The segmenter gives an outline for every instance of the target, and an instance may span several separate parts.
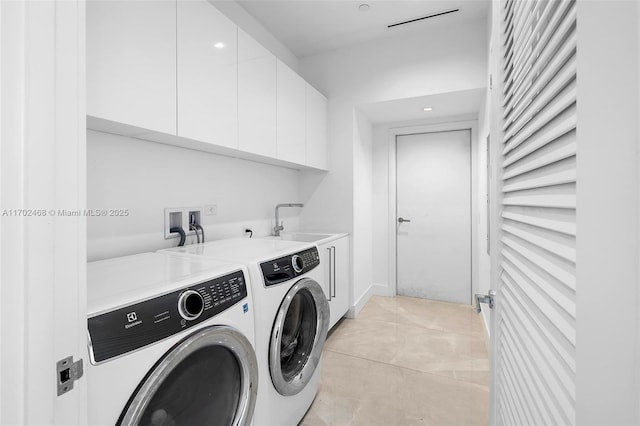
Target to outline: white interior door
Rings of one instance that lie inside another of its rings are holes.
[[[73,370],[58,372],[58,362],[70,357],[87,360],[86,329],[86,218],[76,213],[86,208],[85,14],[85,1],[56,0],[44,2],[0,2],[0,85],[2,92],[0,107],[1,134],[0,157],[0,425],[86,425],[86,379],[72,383]]]
[[[467,304],[471,304],[471,235],[470,130],[453,131],[397,136],[397,294]]]
[[[492,375],[493,423],[499,425],[576,424],[577,356],[576,200],[578,139],[577,135],[576,24],[577,2],[509,1],[494,4],[494,22],[500,22],[500,41],[503,58],[498,63],[502,77],[494,96],[495,111],[501,114],[493,157],[499,190],[497,197],[496,251],[492,249],[494,277],[497,295],[495,312],[492,316]],[[592,371],[583,369],[582,383],[594,381]],[[610,404],[601,399],[590,399],[586,404],[604,406]],[[590,418],[587,423],[604,424]],[[598,328],[607,329],[598,321]]]

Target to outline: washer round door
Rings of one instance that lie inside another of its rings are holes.
[[[269,355],[270,372],[272,381],[276,390],[284,396],[290,396],[299,393],[311,379],[319,363],[329,327],[329,306],[321,286],[314,280],[307,278],[303,278],[290,289],[284,298],[277,313],[271,335]]]
[[[213,326],[198,330],[173,347],[152,369],[144,378],[128,402],[117,424],[125,425],[225,425],[250,425],[256,400],[258,379],[257,363],[254,349],[248,340],[239,332],[229,326]]]

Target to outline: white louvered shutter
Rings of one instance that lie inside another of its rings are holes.
[[[501,2],[503,63],[502,110],[502,158],[501,279],[496,313],[495,384],[495,422],[500,425],[575,425],[576,272],[576,1],[535,1],[509,0]]]

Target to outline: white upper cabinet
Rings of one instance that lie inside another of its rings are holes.
[[[327,169],[327,109],[328,105],[327,98],[310,85],[306,83],[306,165],[321,169]]]
[[[299,164],[305,164],[306,160],[306,83],[300,76],[279,60],[277,60],[277,158],[283,160]]]
[[[176,1],[102,1],[94,0],[86,3],[87,115],[168,134],[176,135]]]
[[[239,149],[243,151],[275,158],[277,157],[276,124],[276,57],[264,47],[242,30],[238,29],[238,131]]]
[[[237,26],[208,2],[204,0],[179,0],[177,4],[177,130],[178,136],[230,148],[238,148],[238,101]]]

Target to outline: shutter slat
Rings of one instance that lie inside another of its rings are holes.
[[[575,194],[564,194],[544,193],[545,188],[535,190],[528,190],[504,194],[502,202],[503,206],[520,206],[537,207],[554,208],[575,209],[576,205],[576,198]]]
[[[519,358],[514,356],[510,346],[508,336],[504,336],[508,338],[500,348],[505,367],[505,374],[508,378],[509,384],[512,392],[518,396],[512,406],[513,411],[517,413],[519,417],[524,418],[524,423],[515,423],[518,424],[548,424],[549,420],[543,420],[542,413],[529,403],[533,400],[542,403],[540,396],[533,391],[532,382],[528,381],[521,382],[519,379],[526,376],[526,372],[522,370],[522,362]],[[501,332],[506,334],[506,324],[501,328]]]
[[[522,324],[526,323],[530,333],[538,333],[541,340],[549,343],[549,353],[558,357],[557,367],[566,371],[562,374],[565,378],[570,377],[575,377],[576,366],[574,361],[575,357],[575,347],[566,341],[565,345],[561,344],[556,336],[560,336],[560,333],[552,334],[546,324],[545,324],[522,298],[520,289],[513,288],[514,283],[509,278],[505,276],[505,297],[508,302],[508,307],[512,310],[508,312],[503,312],[503,319],[508,318],[508,323],[515,321],[517,316],[514,311],[521,312],[519,320]],[[572,387],[567,381],[569,395],[575,395],[575,382]],[[564,346],[566,345],[571,349],[569,350]]]
[[[507,262],[503,262],[502,267],[512,281],[531,301],[540,313],[544,315],[546,322],[553,324],[555,330],[559,333],[572,344],[575,345],[575,330],[573,324],[567,321],[550,302],[541,295],[536,287],[535,287],[515,268]]]
[[[518,64],[513,64],[513,70],[511,74],[505,76],[505,82],[509,79],[515,83],[512,87],[514,92],[518,91],[521,84],[528,80],[530,81],[535,79],[532,75],[534,70],[543,68],[546,64],[550,57],[554,56],[558,44],[563,42],[566,37],[567,32],[571,29],[573,24],[571,19],[567,19],[560,21],[563,14],[569,7],[574,7],[569,10],[569,14],[574,16],[574,22],[576,10],[573,2],[558,2],[561,7],[557,10],[553,17],[555,21],[546,26],[544,31],[536,42],[534,46],[526,46],[525,48],[527,55],[526,60]]]
[[[516,268],[542,292],[552,301],[556,304],[568,315],[575,321],[576,309],[575,301],[567,294],[559,290],[557,284],[550,281],[534,270],[534,268],[526,264],[525,261],[521,260],[507,249],[506,249],[501,252],[507,261]]]
[[[512,221],[539,227],[552,231],[554,231],[569,235],[575,236],[576,226],[575,228],[575,223],[558,221],[556,220],[542,218],[531,215],[521,214],[511,212],[505,209],[501,216]]]
[[[517,381],[519,389],[529,388],[533,398],[527,402],[535,401],[537,406],[541,406],[547,409],[539,411],[543,416],[542,422],[537,424],[544,425],[563,424],[557,421],[559,414],[551,411],[548,407],[550,403],[546,394],[539,389],[542,388],[540,377],[536,374],[530,371],[531,366],[531,362],[526,355],[520,350],[519,343],[513,340],[510,325],[506,325],[502,331],[505,341],[505,352],[512,360],[511,362],[516,364],[517,368],[515,377],[522,377],[522,381]]]
[[[544,167],[557,162],[570,158],[575,157],[577,145],[574,132],[571,135],[561,140],[557,140],[554,144],[545,146],[515,163],[510,163],[503,174],[503,179],[507,180]]]
[[[504,110],[505,122],[503,126],[503,130],[507,129],[516,118],[520,116],[528,104],[525,100],[529,100],[538,96],[542,90],[548,83],[560,70],[576,51],[576,45],[577,37],[576,32],[574,29],[569,36],[570,37],[566,42],[559,46],[555,54],[547,64],[543,68],[537,61],[532,69],[532,75],[537,76],[531,81],[527,83],[527,88],[522,87],[506,105]]]
[[[557,116],[542,129],[531,137],[526,144],[518,146],[509,152],[504,159],[503,166],[507,167],[513,164],[517,161],[552,142],[575,129],[577,124],[577,118],[575,112],[575,105]],[[575,131],[572,136],[575,141]]]
[[[576,180],[576,169],[568,170],[559,171],[555,173],[533,178],[520,181],[515,183],[507,184],[503,186],[503,192],[510,192],[519,191],[527,189],[538,188],[548,186],[558,185],[575,182]]]
[[[567,419],[574,416],[573,407],[573,400],[559,382],[556,376],[551,371],[546,368],[548,364],[545,360],[544,356],[540,354],[538,348],[527,339],[527,334],[518,332],[520,328],[515,325],[505,327],[505,336],[509,339],[511,344],[522,360],[526,363],[528,376],[532,379],[533,386],[539,395],[539,400],[542,400],[548,414],[552,417],[552,421],[544,424],[554,424],[563,425],[568,423]]]
[[[576,286],[575,271],[573,267],[568,265],[557,262],[541,253],[541,249],[536,249],[532,247],[528,247],[521,243],[511,236],[505,235],[501,240],[503,244],[521,256],[528,259],[539,267],[547,272],[556,279],[563,284],[570,290],[575,292]]]
[[[513,50],[515,52],[520,52],[513,56],[514,69],[513,80],[518,81],[518,73],[523,70],[517,64],[529,64],[531,63],[522,57],[535,51],[540,39],[537,35],[545,31],[549,21],[546,18],[552,14],[558,4],[557,2],[552,2],[546,3],[546,7],[543,11],[543,15],[538,18],[533,17],[535,13],[545,6],[542,2],[537,2],[530,11],[529,18],[524,24],[527,29],[526,33],[522,32],[515,40]],[[511,78],[508,74],[505,78]]]
[[[518,109],[514,109],[513,113],[506,118],[509,120],[508,130],[505,135],[505,140],[509,139],[523,127],[531,118],[556,97],[567,84],[575,78],[577,63],[574,56],[574,59],[567,62],[566,65],[550,78],[547,85],[541,88],[538,93],[530,94],[533,101],[527,104],[522,103]]]
[[[564,110],[576,102],[576,85],[574,80],[571,84],[564,89],[550,104],[541,111],[533,115],[524,127],[509,141],[505,140],[507,142],[502,154],[506,154],[522,143],[528,138],[541,129],[554,118],[560,114]]]
[[[527,329],[526,336],[531,340],[533,347],[544,348],[544,352],[549,359],[555,359],[556,362],[550,364],[545,368],[553,373],[561,384],[562,391],[571,399],[575,399],[576,391],[574,380],[575,376],[575,366],[573,368],[564,361],[571,361],[575,357],[564,349],[563,345],[546,329],[545,325],[540,322],[531,321],[531,310],[521,296],[521,289],[510,287],[505,287],[504,297],[509,302],[507,309],[511,309],[509,318],[518,329]],[[575,353],[575,346],[570,346]],[[517,285],[511,281],[510,285]]]
[[[575,377],[576,366],[575,361],[575,347],[562,337],[564,345],[559,338],[561,335],[557,330],[554,334],[549,326],[549,322],[543,321],[530,304],[526,303],[522,296],[522,289],[518,289],[516,284],[506,275],[503,278],[505,282],[505,296],[508,302],[508,307],[516,311],[521,311],[520,320],[522,324],[526,323],[529,328],[531,333],[539,333],[541,341],[548,342],[550,350],[548,351],[551,356],[557,356],[557,364],[556,368],[562,369],[566,372],[561,374],[565,377]],[[512,311],[512,315],[508,315],[504,311],[503,318],[509,318],[510,323],[514,321],[516,316]],[[575,382],[573,386],[569,385],[571,395],[575,395]]]
[[[522,374],[516,374],[519,370],[512,360],[512,356],[508,348],[504,348],[502,360],[504,367],[504,371],[502,377],[506,383],[505,392],[512,396],[508,401],[507,408],[511,418],[518,418],[514,422],[506,423],[511,425],[532,424],[543,424],[539,412],[532,412],[530,404],[525,403],[535,398],[530,393],[529,384],[519,385],[514,384],[514,378]],[[514,391],[517,389],[523,389],[520,393]]]
[[[529,227],[525,228],[524,226],[515,226],[509,223],[503,225],[504,232],[514,235],[553,254],[570,261],[575,262],[576,257],[575,252],[575,247],[569,246],[563,242],[555,241],[542,233],[542,231],[537,232]]]

